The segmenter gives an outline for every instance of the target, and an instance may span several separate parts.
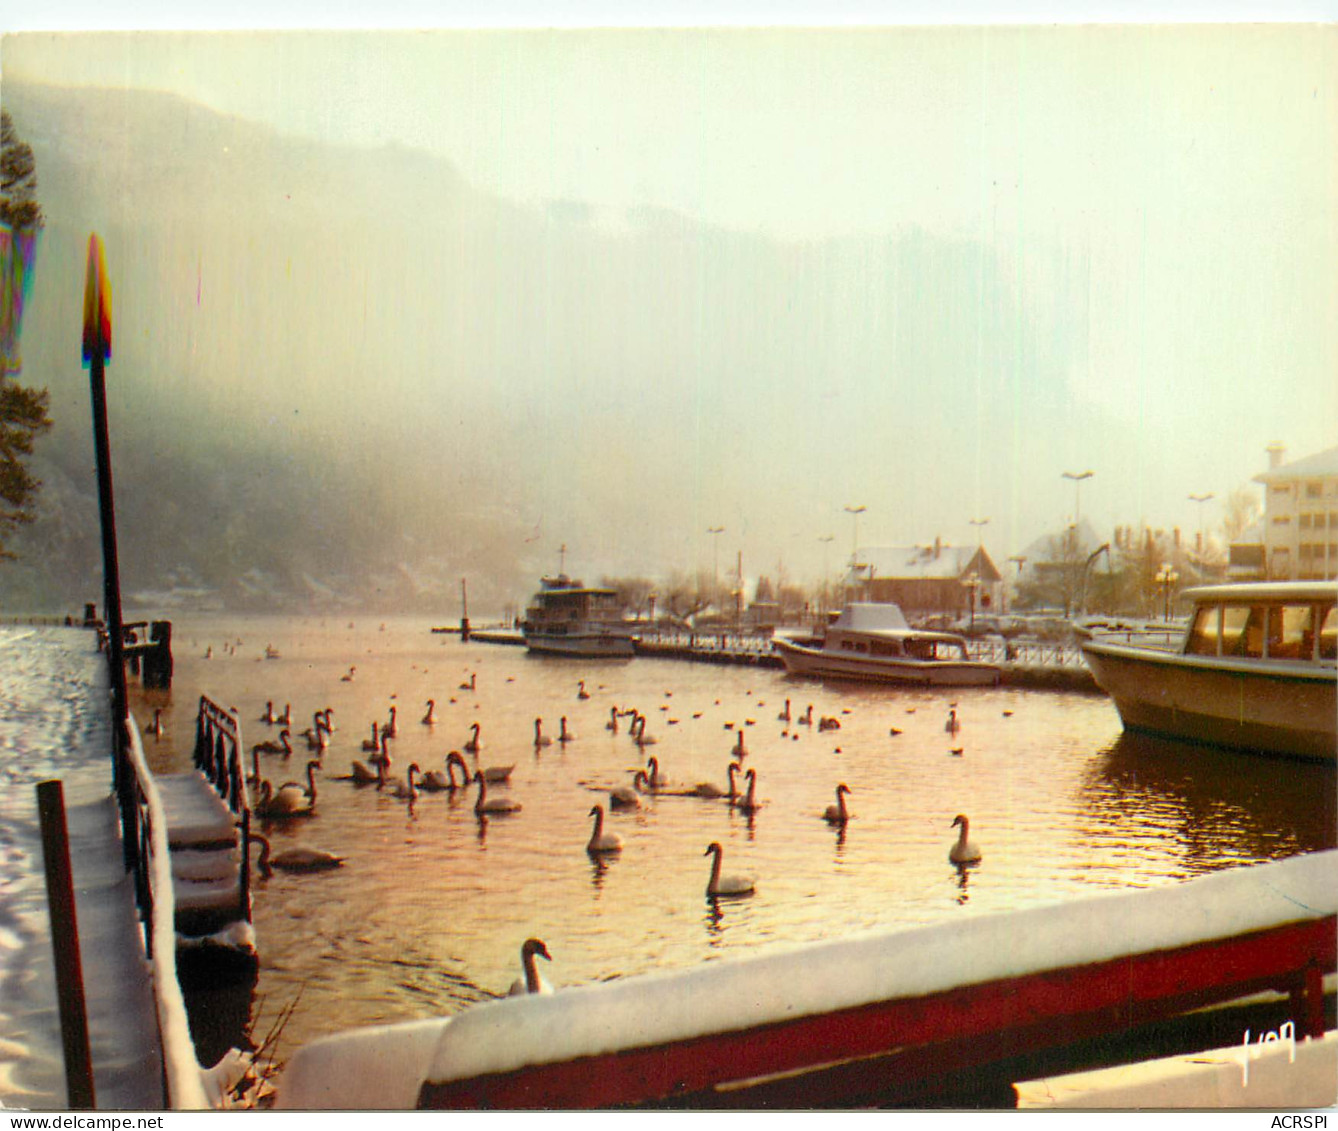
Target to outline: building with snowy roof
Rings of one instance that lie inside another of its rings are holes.
[[[1270,467],[1253,478],[1265,487],[1265,510],[1262,532],[1262,556],[1265,576],[1274,579],[1333,579],[1338,577],[1338,446],[1289,463],[1282,462],[1285,449],[1280,443],[1268,447]]]
[[[861,600],[896,603],[908,618],[934,613],[965,616],[974,608],[977,613],[992,611],[1000,607],[1003,577],[983,547],[950,546],[937,539],[932,545],[864,548],[858,550],[856,563],[846,576],[846,586],[858,594]]]

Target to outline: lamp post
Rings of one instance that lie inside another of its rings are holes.
[[[1016,564],[1017,568],[1017,572],[1014,584],[1017,585],[1024,565],[1027,559],[1025,555],[1012,555],[1007,560]],[[1005,585],[1004,593],[1006,602],[1007,589]]]
[[[978,574],[974,571],[965,578],[963,583],[968,590],[969,606],[969,623],[968,634],[973,633],[974,627],[974,615],[976,591],[982,583]]]
[[[1215,497],[1213,493],[1206,493],[1202,494],[1188,494],[1188,499],[1198,504],[1198,519],[1197,550],[1200,574],[1202,574],[1205,555],[1205,547],[1203,533],[1203,504]]]
[[[713,536],[713,584],[712,601],[718,604],[719,587],[718,576],[718,549],[719,541],[718,537],[726,529],[722,526],[707,528],[707,533]]]
[[[1075,502],[1074,529],[1080,533],[1080,490],[1081,482],[1094,476],[1094,472],[1090,469],[1079,473],[1063,472],[1062,477],[1075,482]]]
[[[821,600],[821,611],[825,614],[829,582],[829,544],[834,541],[834,535],[829,535],[817,538],[823,545],[823,558]]]
[[[982,548],[983,544],[983,527],[990,522],[990,517],[983,518],[971,518],[968,523],[978,528],[978,549]]]
[[[1162,567],[1156,575],[1155,580],[1163,589],[1163,620],[1169,623],[1170,619],[1171,591],[1174,585],[1179,579],[1178,573],[1174,570],[1170,562],[1163,562]]]
[[[852,546],[851,563],[852,585],[855,581],[858,565],[858,555],[857,551],[858,537],[858,521],[859,515],[868,509],[863,505],[848,505],[844,507],[845,512],[852,515]]]

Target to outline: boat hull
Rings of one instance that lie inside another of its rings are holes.
[[[630,658],[635,654],[632,636],[600,633],[579,634],[562,634],[526,633],[525,642],[528,650],[537,654],[592,658]]]
[[[924,661],[835,653],[777,638],[773,643],[789,674],[828,679],[855,680],[894,684],[945,686],[994,686],[1000,681],[1001,673],[997,666],[973,661]]]
[[[1257,752],[1333,763],[1338,757],[1338,671],[1282,662],[1270,665],[1210,657],[1194,657],[1142,648],[1090,641],[1083,644],[1083,652],[1099,686],[1111,696],[1126,729],[1145,731],[1183,740]]]

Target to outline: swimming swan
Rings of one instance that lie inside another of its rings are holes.
[[[474,810],[476,815],[480,816],[495,815],[504,815],[520,811],[522,807],[521,803],[510,798],[504,797],[488,798],[486,780],[481,772],[475,772],[474,781],[480,787]]]
[[[261,845],[261,851],[257,863],[262,875],[269,877],[275,869],[291,872],[308,872],[328,870],[342,866],[345,858],[322,850],[302,847],[290,848],[272,856],[269,839],[259,834],[251,833],[250,840]]]
[[[835,825],[845,825],[850,817],[845,801],[845,795],[851,792],[849,788],[844,782],[837,786],[836,793],[836,804],[828,806],[824,813],[824,819],[829,823]]]
[[[707,898],[752,894],[755,889],[755,881],[753,877],[745,875],[721,875],[721,869],[723,850],[719,842],[712,842],[705,851],[704,855],[714,855],[710,876],[706,890]]]
[[[955,734],[960,730],[961,724],[956,715],[955,709],[951,709],[944,728],[946,732]]]
[[[552,738],[542,734],[542,718],[536,718],[534,722],[535,733],[534,740],[534,746],[537,748],[546,747],[552,744]]]
[[[718,786],[709,782],[698,783],[691,792],[696,796],[709,799],[717,799],[723,797],[735,797],[739,794],[735,778],[741,769],[739,763],[731,761],[728,767],[728,789],[722,789]]]
[[[604,819],[604,810],[601,805],[595,804],[588,813],[595,818],[593,830],[586,847],[587,852],[591,854],[611,853],[620,851],[624,845],[621,836],[615,832],[604,833],[603,829]]]
[[[750,769],[746,772],[747,789],[745,795],[741,798],[731,798],[730,804],[742,812],[751,814],[759,810],[762,804],[756,797],[756,770]]]
[[[978,862],[983,858],[980,848],[976,844],[969,842],[969,820],[966,815],[958,814],[950,827],[960,827],[959,837],[950,850],[948,859],[955,864],[964,864]]]
[[[266,753],[282,753],[286,757],[292,754],[289,729],[280,730],[279,739],[277,743],[272,740],[266,740],[253,746],[253,752]]]
[[[470,753],[477,753],[480,749],[480,743],[479,739],[480,731],[480,726],[478,722],[471,723],[472,738],[463,744],[463,750]]]
[[[640,790],[647,781],[645,771],[638,770],[634,777],[632,786],[623,786],[615,787],[609,791],[609,803],[611,809],[631,809],[640,808],[641,804]]]
[[[521,954],[524,977],[513,982],[508,992],[508,996],[519,996],[527,994],[553,994],[553,987],[540,976],[536,968],[535,957],[540,956],[551,962],[551,956],[542,940],[536,938],[526,939],[522,947]]]
[[[426,704],[427,710],[421,721],[423,725],[431,726],[436,724],[435,709],[435,700],[429,699]]]

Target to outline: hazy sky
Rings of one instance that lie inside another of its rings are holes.
[[[528,207],[585,205],[598,226],[616,235],[651,207],[803,249],[843,236],[831,258],[862,257],[861,246],[918,235],[965,249],[965,270],[981,274],[980,301],[999,307],[966,323],[973,336],[952,374],[909,372],[895,317],[857,289],[868,274],[828,268],[822,309],[794,313],[821,324],[824,354],[811,362],[845,412],[813,419],[813,446],[789,460],[797,497],[811,512],[773,540],[806,573],[817,565],[823,533],[849,552],[848,503],[867,504],[859,541],[868,544],[975,540],[971,517],[990,516],[986,540],[999,560],[1072,515],[1073,489],[1060,473],[1091,468],[1081,512],[1101,532],[1114,522],[1216,526],[1226,496],[1265,466],[1264,445],[1281,440],[1295,459],[1338,443],[1338,90],[1338,40],[1333,26],[1188,26],[665,31],[260,34],[73,36],[33,34],[5,43],[4,80],[159,89],[308,138],[370,146],[394,142],[445,156],[473,186]],[[876,449],[914,442],[918,419],[896,417],[923,381],[935,382],[934,417],[955,423],[957,443],[922,455],[958,469],[939,498],[929,477],[915,506],[880,507]],[[696,554],[709,553],[706,525],[741,523],[747,502],[706,491],[699,503]],[[944,309],[935,333],[962,334],[960,313]],[[765,490],[783,495],[790,487],[771,466]],[[862,451],[847,477],[838,472],[844,448]],[[1202,517],[1188,493],[1215,493]],[[859,351],[890,341],[885,358]],[[1329,4],[1299,13],[1332,16]]]

